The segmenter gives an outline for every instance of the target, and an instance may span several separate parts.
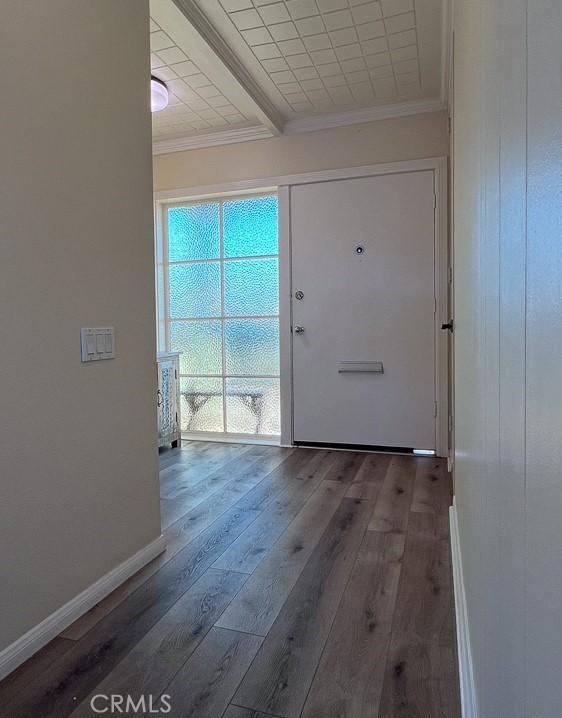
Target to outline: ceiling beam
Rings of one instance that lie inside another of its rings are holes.
[[[174,4],[201,38],[209,49],[218,59],[231,80],[248,99],[251,104],[253,112],[258,120],[264,124],[274,136],[282,134],[285,122],[284,118],[225,41],[201,10],[195,0],[173,0]]]

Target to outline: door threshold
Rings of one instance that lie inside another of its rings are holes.
[[[330,450],[376,453],[410,455],[414,455],[414,449],[409,447],[386,446],[376,445],[356,444],[336,443],[314,442],[301,442],[295,441],[294,445],[299,447],[316,448]]]

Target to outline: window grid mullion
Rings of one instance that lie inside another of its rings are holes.
[[[227,434],[227,416],[226,393],[226,381],[225,377],[226,373],[225,346],[225,298],[224,275],[224,202],[222,197],[219,202],[219,239],[220,261],[221,300],[221,329],[222,365],[223,419],[223,431]]]

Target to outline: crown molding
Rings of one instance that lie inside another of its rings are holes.
[[[157,141],[153,143],[153,155],[157,155],[181,151],[199,149],[209,147],[238,143],[270,138],[274,136],[270,129],[260,125],[261,126],[243,127],[199,135],[174,139]]]
[[[288,121],[284,126],[283,134],[292,134],[345,126],[368,123],[378,120],[446,110],[446,104],[440,99],[433,99],[399,103],[340,113],[301,118]],[[175,139],[157,141],[153,143],[153,156],[162,154],[251,141],[270,138],[276,135],[268,127],[261,126],[244,127]]]
[[[287,122],[284,129],[285,134],[298,133],[371,122],[379,120],[423,113],[441,111],[445,109],[445,104],[441,98],[436,99],[409,101],[354,110],[345,112],[293,119]]]

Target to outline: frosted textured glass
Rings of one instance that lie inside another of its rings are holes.
[[[218,258],[220,254],[219,227],[219,203],[207,203],[185,207],[172,208],[168,209],[168,231],[169,261],[174,261],[204,259]]]
[[[206,379],[187,377],[182,377],[180,381],[182,426],[182,431],[209,432],[224,432],[223,409],[223,384],[222,379]]]
[[[280,385],[278,379],[226,379],[227,432],[266,435],[278,435],[280,431]]]
[[[169,275],[169,288],[170,318],[189,318],[221,316],[221,287],[220,266],[218,262],[189,264],[170,266]]]
[[[201,374],[205,375],[222,373],[222,341],[221,320],[190,322],[170,322],[170,350],[182,352],[180,359],[180,374]]]
[[[224,257],[263,255],[274,255],[278,253],[278,201],[276,195],[266,197],[225,201],[223,207]]]
[[[245,319],[243,320],[225,320],[225,340],[226,374],[230,375],[235,374],[254,376],[259,375],[279,375],[279,323],[277,319]]]
[[[268,259],[266,260],[238,260],[225,262],[224,267],[225,297],[225,315],[278,315],[279,308],[278,259]]]

